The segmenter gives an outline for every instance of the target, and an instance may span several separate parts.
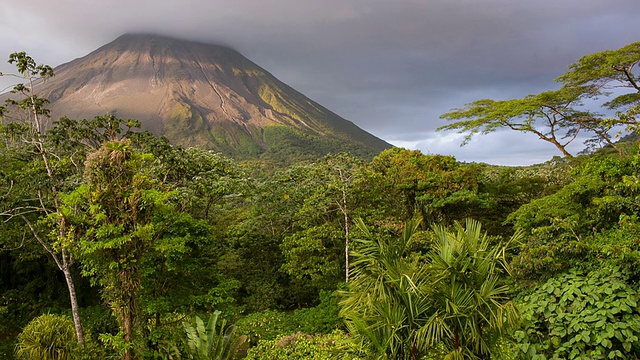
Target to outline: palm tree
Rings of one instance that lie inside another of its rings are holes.
[[[456,222],[452,231],[442,226],[433,226],[437,242],[428,255],[430,270],[434,280],[434,290],[432,294],[432,312],[425,326],[420,330],[419,336],[432,346],[440,343],[447,353],[445,359],[487,359],[499,356],[497,341],[516,325],[519,316],[515,304],[510,299],[509,289],[505,282],[506,277],[510,275],[510,270],[505,259],[505,253],[508,246],[519,239],[520,234],[516,234],[506,243],[491,244],[490,238],[481,232],[481,224],[475,220],[467,219],[465,227]]]
[[[467,220],[465,227],[456,222],[453,231],[441,226],[433,226],[436,241],[425,257],[411,252],[413,237],[419,225],[419,221],[411,221],[406,224],[403,234],[396,240],[373,235],[360,220],[357,225],[364,235],[364,240],[356,240],[357,250],[352,252],[353,264],[352,280],[342,302],[341,314],[345,319],[352,337],[361,343],[364,351],[378,359],[419,359],[425,356],[438,354],[438,358],[455,359],[487,359],[500,354],[496,342],[516,323],[518,316],[515,305],[509,300],[509,290],[504,282],[510,271],[504,257],[507,245],[518,237],[514,236],[507,244],[491,244],[489,237],[481,232],[481,225],[477,221]]]
[[[418,336],[418,332],[427,319],[427,312],[430,308],[428,292],[429,275],[427,269],[417,256],[411,256],[410,247],[420,221],[411,221],[406,224],[404,231],[399,239],[388,239],[384,237],[374,237],[360,219],[356,224],[364,235],[362,239],[356,240],[356,250],[351,251],[352,263],[352,274],[348,292],[344,292],[341,314],[345,319],[351,336],[362,344],[364,351],[380,359],[417,359],[426,354],[425,344]]]

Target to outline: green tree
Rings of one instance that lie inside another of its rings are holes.
[[[480,174],[478,166],[458,163],[453,156],[433,155],[423,155],[420,151],[397,148],[392,148],[381,153],[371,162],[368,182],[375,184],[371,192],[378,196],[372,203],[377,206],[380,212],[399,221],[406,221],[416,216],[420,216],[428,223],[438,222],[451,223],[455,220],[461,220],[469,216],[486,205],[485,199],[478,192],[478,178]]]
[[[162,236],[156,243],[156,254],[150,262],[143,279],[142,305],[146,313],[153,318],[156,327],[163,323],[167,313],[197,311],[210,312],[216,309],[235,310],[236,301],[241,302],[244,295],[240,294],[241,281],[228,268],[238,266],[238,260],[224,234],[242,219],[247,206],[245,202],[250,190],[249,179],[234,160],[204,149],[174,147],[160,138],[150,137],[132,140],[132,144],[139,144],[141,151],[150,151],[155,157],[150,170],[171,193],[170,199],[171,211],[158,212],[154,221],[164,224]]]
[[[139,305],[142,274],[153,248],[160,235],[162,226],[153,222],[154,215],[168,206],[168,194],[149,172],[149,164],[154,158],[134,151],[129,140],[106,142],[102,147],[87,158],[85,177],[87,182],[65,198],[64,219],[73,226],[71,236],[78,239],[79,253],[83,267],[83,273],[89,276],[102,287],[102,295],[113,311],[125,338],[124,359],[134,358],[134,341],[139,332],[140,310]]]
[[[213,225],[224,217],[226,210],[240,206],[239,202],[243,201],[248,190],[248,178],[234,160],[212,151],[198,148],[182,148],[163,143],[161,139],[145,140],[143,150],[147,150],[156,157],[156,172],[159,179],[173,190],[175,190],[175,200],[178,211],[188,213],[196,218],[206,220]]]
[[[360,160],[344,153],[334,155],[328,155],[317,162],[306,167],[305,177],[299,185],[310,189],[295,218],[298,231],[283,240],[282,247],[286,263],[282,266],[288,274],[299,279],[309,277],[315,280],[319,277],[323,278],[329,273],[333,275],[343,267],[345,283],[349,281],[349,245],[351,234],[350,228],[354,211],[358,204],[356,198],[356,190],[362,182],[362,174],[365,167]],[[329,281],[334,287],[337,280],[334,276]],[[343,262],[339,258],[340,251],[343,255]],[[317,263],[311,259],[321,261]],[[317,274],[314,269],[320,270]]]
[[[229,250],[225,256],[226,272],[242,282],[243,301],[252,309],[304,307],[317,304],[320,290],[335,290],[337,284],[346,278],[346,260],[345,250],[347,241],[351,236],[351,225],[353,214],[364,207],[360,188],[363,183],[360,174],[364,166],[361,161],[346,154],[329,155],[310,164],[299,165],[253,180],[254,186],[246,197],[248,206],[239,212],[237,218],[244,218],[241,223],[230,226],[227,235]]]
[[[563,163],[547,163],[532,166],[522,167],[483,165],[478,180],[478,192],[484,200],[486,205],[474,211],[472,217],[480,221],[485,229],[493,235],[509,237],[513,232],[513,227],[506,223],[507,216],[521,206],[533,200],[557,191],[567,174],[567,166]]]
[[[352,157],[347,154],[342,153],[335,156],[330,155],[324,158],[324,164],[328,178],[326,182],[327,195],[339,210],[343,217],[344,240],[345,278],[345,282],[349,281],[350,266],[349,261],[349,246],[351,233],[350,232],[352,206],[351,201],[352,195],[356,181],[356,177],[361,173],[362,165],[356,158]]]
[[[344,281],[344,260],[342,256],[345,246],[343,237],[344,233],[334,223],[326,223],[301,230],[284,238],[280,247],[284,260],[281,269],[289,275],[297,286],[309,288],[315,293],[319,290],[332,290],[336,288],[338,282]]]
[[[532,201],[524,205],[509,216],[509,221],[527,237],[514,261],[514,269],[519,277],[532,280],[546,279],[575,267],[591,267],[604,261],[630,271],[636,279],[640,273],[638,262],[639,257],[635,241],[640,233],[640,223],[637,215],[640,210],[640,202],[639,169],[640,157],[637,146],[630,149],[628,154],[622,157],[603,154],[595,154],[571,170],[570,181],[555,193]]]

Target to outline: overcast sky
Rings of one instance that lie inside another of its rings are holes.
[[[155,32],[166,35],[229,45],[280,79],[326,107],[371,133],[395,145],[420,150],[424,153],[453,154],[460,161],[478,161],[496,164],[527,164],[543,162],[560,153],[554,147],[531,136],[506,131],[475,138],[468,146],[460,147],[461,134],[434,131],[446,122],[438,117],[451,109],[481,98],[508,99],[557,88],[553,79],[566,71],[568,66],[584,55],[608,49],[615,49],[640,40],[640,0],[237,0],[233,1],[203,0],[57,0],[4,1],[0,9],[0,58],[6,59],[11,52],[26,51],[39,62],[55,66],[82,56],[127,32]],[[8,72],[12,68],[2,61],[0,71]]]

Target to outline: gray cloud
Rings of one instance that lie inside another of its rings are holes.
[[[637,0],[544,0],[534,1],[492,0],[313,0],[237,0],[233,2],[198,0],[114,0],[102,2],[75,0],[54,1],[25,0],[6,4],[0,9],[0,55],[23,49],[40,61],[55,65],[80,57],[126,32],[152,32],[198,40],[229,44],[285,82],[337,113],[376,135],[395,144],[421,149],[426,152],[454,154],[461,160],[511,164],[526,164],[547,159],[556,154],[552,148],[538,140],[503,132],[480,138],[459,149],[455,134],[434,133],[434,129],[444,124],[438,115],[479,98],[513,98],[557,87],[552,80],[581,56],[606,49],[613,49],[638,40],[637,20],[640,4]],[[0,72],[10,68],[3,64]]]

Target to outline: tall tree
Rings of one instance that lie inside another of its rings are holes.
[[[15,64],[20,77],[26,80],[26,84],[16,84],[10,92],[17,95],[19,99],[7,99],[9,109],[18,108],[22,112],[13,112],[15,121],[23,121],[29,126],[22,129],[20,141],[24,142],[33,155],[39,157],[46,174],[46,182],[34,190],[35,198],[25,200],[25,205],[18,206],[5,209],[0,214],[8,219],[19,218],[24,221],[34,237],[50,256],[64,275],[67,284],[78,343],[82,344],[84,340],[82,324],[80,319],[75,286],[71,270],[74,263],[74,257],[67,241],[68,226],[61,214],[61,206],[59,195],[61,178],[58,164],[63,163],[54,154],[46,140],[45,131],[50,125],[49,111],[46,106],[49,100],[39,97],[34,91],[34,82],[39,81],[45,81],[54,75],[53,70],[50,66],[36,63],[34,59],[29,56],[24,51],[9,55],[9,63]],[[47,233],[42,232],[29,214],[35,214],[41,217],[51,217],[57,229],[57,234],[52,242]],[[0,116],[7,116],[7,107],[0,107]]]
[[[359,194],[365,166],[360,160],[344,152],[334,155],[328,155],[314,163],[300,168],[306,171],[296,186],[307,189],[299,208],[294,217],[294,226],[293,233],[283,238],[281,247],[285,260],[282,269],[304,288],[317,295],[318,290],[333,290],[340,281],[348,282],[350,269],[349,253],[352,219],[359,204]]]
[[[463,219],[471,215],[472,211],[483,206],[483,200],[478,191],[478,182],[479,168],[475,165],[462,164],[457,162],[453,156],[433,155],[424,155],[420,151],[397,148],[382,151],[371,163],[369,177],[375,188],[374,192],[381,194],[379,199],[375,204],[383,212],[399,221],[406,221],[415,216],[421,216],[425,222],[450,222]]]
[[[231,159],[213,151],[197,148],[183,148],[168,146],[166,150],[158,150],[157,145],[148,150],[157,157],[158,173],[161,180],[177,192],[177,210],[188,213],[199,219],[204,219],[212,223],[229,207],[236,207],[238,203],[243,201],[248,189],[248,178],[238,164]]]
[[[362,166],[356,159],[351,157],[346,154],[338,154],[336,157],[328,156],[324,158],[331,180],[327,186],[337,192],[337,197],[333,200],[343,216],[345,251],[344,249],[345,265],[345,282],[349,282],[350,273],[349,250],[351,233],[350,232],[352,205],[350,201],[356,177],[361,170]]]
[[[356,207],[355,192],[365,167],[360,160],[346,153],[340,153],[336,155],[327,155],[313,166],[307,180],[307,186],[312,190],[312,194],[306,199],[298,215],[304,231],[315,224],[321,227],[330,222],[337,222],[343,233],[345,276],[345,282],[349,282],[349,246],[351,234],[350,229],[353,213]],[[318,218],[317,214],[321,214],[321,223],[317,223]]]

